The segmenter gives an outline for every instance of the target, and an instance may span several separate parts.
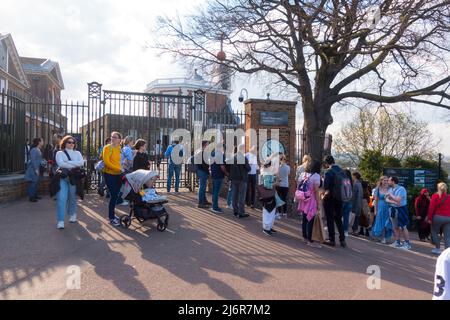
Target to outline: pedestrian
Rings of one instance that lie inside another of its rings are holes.
[[[102,157],[105,164],[104,173],[105,181],[110,193],[110,198],[108,210],[110,223],[114,226],[120,226],[120,221],[115,215],[115,208],[119,195],[122,183],[121,178],[124,170],[121,166],[121,148],[120,143],[123,136],[118,132],[111,132],[111,144],[107,145],[103,148]]]
[[[373,219],[371,218],[370,213],[369,203],[370,199],[370,194],[369,189],[368,182],[365,181],[361,179],[360,180],[362,188],[362,200],[361,213],[359,221],[360,226],[358,235],[369,237],[370,237],[370,233],[372,222]]]
[[[36,202],[42,198],[37,195],[38,186],[40,179],[40,171],[41,165],[43,161],[42,151],[41,150],[44,144],[43,138],[34,138],[30,150],[30,159],[27,165],[27,169],[25,175],[25,180],[29,181],[28,191],[27,189],[28,197],[30,202]]]
[[[161,140],[159,139],[158,138],[157,142],[154,147],[155,159],[157,165],[157,169],[160,170],[160,166],[162,157],[163,156],[162,152],[163,148],[162,150]]]
[[[291,169],[287,162],[286,156],[282,153],[280,156],[280,165],[278,169],[278,174],[277,174],[279,182],[278,186],[276,188],[278,194],[280,198],[284,202],[284,205],[278,208],[278,213],[280,216],[287,217],[287,198],[289,191],[289,177]]]
[[[246,205],[254,209],[256,202],[256,189],[258,169],[257,154],[256,156],[257,150],[256,146],[252,146],[249,151],[249,152],[245,154],[251,169],[248,175],[248,180],[246,196]]]
[[[321,165],[320,161],[314,160],[308,162],[305,172],[301,173],[299,177],[300,182],[296,191],[295,195],[298,205],[297,209],[299,214],[302,216],[302,233],[304,241],[308,245],[319,249],[321,246],[312,240],[314,221],[318,213],[318,209],[320,201],[320,196],[319,189],[321,186],[321,176],[320,178]],[[320,219],[320,216],[316,218]]]
[[[106,191],[106,198],[109,198],[110,196],[108,189],[106,188],[106,184],[104,176],[104,169],[98,169],[98,174],[99,178],[98,180],[97,191],[98,193],[102,198],[105,194],[105,189]],[[111,143],[111,139],[109,136],[105,141],[104,145],[99,147],[98,152],[98,157],[99,161],[103,161],[102,156],[102,154],[104,146],[108,145]]]
[[[430,226],[426,220],[430,203],[430,198],[428,190],[425,188],[423,188],[420,193],[420,195],[416,198],[414,203],[415,205],[415,209],[416,227],[420,241],[425,242],[429,238],[430,232]]]
[[[29,140],[27,137],[25,144],[24,153],[25,157],[24,161],[25,160],[25,165],[24,167],[26,171],[27,167],[27,166],[30,159],[30,147]]]
[[[353,182],[352,205],[352,213],[354,216],[354,222],[352,226],[352,235],[357,236],[359,235],[357,231],[358,231],[360,224],[360,219],[362,211],[363,191],[362,185],[361,182],[361,176],[359,172],[353,172],[352,175]]]
[[[226,165],[228,176],[227,174],[228,185],[227,200],[227,204],[226,208],[232,210],[233,208],[232,204],[233,192],[232,187],[232,183],[230,179],[228,169],[229,167]],[[233,150],[230,148],[229,148],[225,150],[226,152],[225,158],[227,159],[226,162],[227,165],[228,161],[233,161],[231,160],[234,156]]]
[[[309,155],[304,155],[302,161],[302,162],[298,167],[297,165],[295,181],[298,186],[300,174],[304,172],[305,172],[305,170],[308,165],[312,160],[311,156]]]
[[[211,154],[212,158],[211,171],[211,176],[213,184],[212,199],[212,212],[219,214],[223,213],[223,210],[219,206],[219,194],[222,187],[224,177],[228,175],[225,164],[225,155],[223,151],[223,144],[218,144]]]
[[[138,139],[134,145],[132,149],[136,151],[136,153],[133,160],[133,165],[132,170],[133,172],[140,169],[146,170],[150,170],[150,164],[149,157],[147,153],[147,145],[146,141],[142,139]]]
[[[54,134],[53,137],[53,149],[49,157],[48,163],[48,167],[49,173],[50,178],[54,176],[55,173],[58,168],[58,166],[56,163],[56,155],[59,150],[60,152],[60,145],[63,138],[61,134]]]
[[[396,248],[400,248],[410,250],[412,247],[410,243],[408,228],[409,221],[407,203],[407,193],[406,189],[402,186],[398,184],[398,178],[395,176],[391,176],[388,180],[390,188],[387,193],[385,198],[387,203],[389,204],[389,209],[392,222],[394,229],[394,243],[391,245]],[[402,235],[404,239],[404,243],[401,242]]]
[[[349,201],[343,201],[343,209],[342,207],[343,215],[343,223],[344,233],[347,238],[348,236],[348,232],[350,217],[350,215],[352,211],[352,199]],[[352,175],[350,170],[346,169],[344,172],[349,180],[351,181],[352,185],[352,190],[353,188],[353,184]]]
[[[202,149],[197,152],[194,157],[195,159],[195,163],[197,166],[197,176],[199,180],[198,203],[198,208],[209,208],[211,205],[211,203],[207,201],[206,194],[206,188],[209,175],[209,160],[205,152],[204,153],[205,148],[209,145],[209,141],[202,141]]]
[[[70,223],[77,223],[77,201],[76,197],[78,180],[82,178],[80,169],[84,166],[84,161],[80,152],[75,150],[76,146],[76,140],[71,136],[65,136],[60,143],[60,151],[58,151],[55,157],[58,168],[61,171],[60,176],[60,189],[57,194],[57,229],[64,229],[64,220],[66,213],[68,214]],[[59,171],[55,171],[56,174]]]
[[[233,206],[233,212],[235,217],[244,218],[248,217],[249,215],[245,213],[245,199],[247,187],[248,179],[248,173],[250,172],[251,168],[246,157],[244,153],[245,147],[244,145],[240,145],[237,149],[231,164],[229,164],[227,171],[229,172],[230,178],[232,182],[233,196],[232,202]]]
[[[331,246],[335,246],[335,223],[339,233],[340,246],[344,248],[346,247],[345,237],[342,220],[342,205],[343,201],[347,201],[352,197],[351,182],[340,167],[336,164],[333,156],[329,155],[324,158],[324,168],[326,169],[324,183],[324,191],[321,196],[322,199],[327,222],[327,226],[329,237],[328,241],[324,244]]]
[[[385,198],[389,188],[387,176],[381,176],[379,180],[378,186],[374,189],[373,194],[373,204],[374,208],[375,220],[372,230],[373,237],[380,239],[381,237],[381,243],[386,244],[392,238],[393,230],[392,222],[390,218],[389,211],[389,206]]]
[[[133,162],[134,156],[137,152],[133,151],[134,140],[135,140],[133,136],[127,136],[121,143],[122,150],[121,151],[121,166],[123,169],[125,174],[128,173],[132,172]]]
[[[182,166],[182,158],[184,155],[184,151],[183,147],[180,143],[178,138],[174,138],[174,140],[170,146],[166,149],[165,156],[168,160],[168,167],[167,188],[167,192],[170,193],[171,189],[172,180],[175,173],[175,191],[176,195],[179,191],[180,177]],[[174,150],[178,153],[175,159],[175,155]]]
[[[271,161],[267,160],[265,164],[261,167],[260,172],[258,184],[258,191],[259,199],[262,204],[262,217],[263,233],[267,235],[271,236],[277,232],[273,227],[275,220],[276,213],[277,207],[276,208],[275,185],[276,177],[273,171]]]
[[[450,248],[447,248],[438,258],[436,264],[434,282],[433,300],[450,300]]]
[[[436,193],[432,195],[428,212],[427,221],[431,222],[431,233],[433,242],[435,247],[432,251],[433,254],[441,254],[440,245],[440,239],[438,235],[442,227],[444,237],[445,249],[450,248],[450,197],[448,194],[448,186],[442,182],[438,184]]]

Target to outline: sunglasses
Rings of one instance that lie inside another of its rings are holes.
[[[75,144],[75,142],[73,141],[67,141],[66,144]]]

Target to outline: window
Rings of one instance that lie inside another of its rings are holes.
[[[5,93],[7,92],[6,81],[5,79],[1,78],[0,79],[0,93],[3,92],[4,89]]]

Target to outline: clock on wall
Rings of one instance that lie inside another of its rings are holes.
[[[260,156],[263,162],[267,162],[265,161],[274,153],[285,153],[285,148],[283,144],[279,141],[275,139],[268,139],[263,145],[261,149],[261,153]]]

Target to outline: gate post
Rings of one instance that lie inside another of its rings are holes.
[[[102,101],[102,84],[96,82],[92,82],[88,84],[88,105],[87,109],[88,114],[87,119],[88,122],[87,127],[86,137],[87,145],[87,156],[86,154],[87,162],[87,170],[86,189],[88,193],[91,186],[93,182],[97,181],[96,177],[96,173],[91,158],[91,111],[96,107],[100,106]]]

